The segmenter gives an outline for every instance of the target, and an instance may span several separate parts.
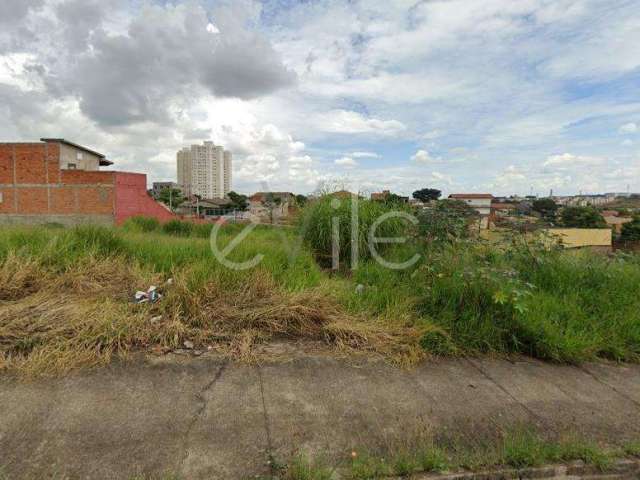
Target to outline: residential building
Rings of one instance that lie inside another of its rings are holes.
[[[232,179],[232,154],[210,141],[206,141],[201,145],[194,145],[184,148],[176,153],[178,186],[188,198],[193,195],[209,199],[222,199],[231,191]]]
[[[259,223],[276,223],[284,219],[289,216],[290,209],[294,208],[295,202],[295,194],[288,192],[259,192],[249,197],[249,214],[252,221]]]
[[[206,199],[192,198],[191,200],[187,201],[180,206],[177,211],[183,215],[192,217],[209,218],[216,218],[230,213],[234,211],[232,202],[228,199]]]
[[[492,215],[492,209],[491,207],[493,199],[493,195],[480,193],[464,193],[462,194],[455,194],[449,195],[448,199],[458,200],[464,202],[476,210],[480,216],[479,227],[481,229],[488,229],[490,225],[490,219]]]
[[[469,193],[467,194],[455,194],[449,195],[449,198],[462,201],[466,203],[470,206],[474,208],[480,215],[485,216],[489,216],[491,213],[491,205],[494,197],[490,194],[483,194]]]
[[[175,218],[165,207],[154,201],[147,191],[147,180],[144,174],[109,171],[101,171],[99,167],[113,165],[104,155],[90,149],[60,138],[43,138],[40,142],[24,143],[0,143],[0,224],[30,224],[59,223],[65,225],[88,223],[112,225],[121,223],[131,216],[140,215],[151,216],[163,221]]]
[[[602,194],[584,195],[567,196],[558,196],[550,197],[558,204],[564,206],[603,206],[616,200],[616,194]]]
[[[609,212],[603,212],[603,217],[607,225],[611,228],[618,234],[622,233],[622,228],[624,224],[632,222],[634,218],[626,217],[620,217],[615,211],[616,215],[604,215]]]
[[[505,202],[499,202],[493,201],[491,204],[491,209],[494,215],[503,217],[510,216],[516,214],[520,204]]]

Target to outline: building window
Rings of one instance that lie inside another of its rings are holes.
[[[68,163],[67,168],[70,170],[75,170],[77,169],[77,165],[74,163]]]
[[[76,160],[81,161],[83,160],[83,153],[81,152],[76,152]]]

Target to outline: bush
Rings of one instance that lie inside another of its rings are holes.
[[[464,202],[457,200],[443,200],[436,203],[433,207],[422,210],[419,215],[419,230],[421,235],[432,241],[444,241],[456,238],[464,238],[469,236],[469,231],[472,221],[478,217],[477,211]]]
[[[140,233],[146,233],[158,231],[160,228],[160,223],[157,219],[152,217],[139,216],[135,216],[126,220],[122,226],[125,231]]]
[[[70,250],[85,252],[89,251],[94,252],[100,256],[110,256],[122,253],[125,248],[122,240],[112,228],[90,225],[85,226],[78,226],[71,230],[70,246]]]
[[[425,286],[419,290],[417,281],[415,290],[423,296],[418,309],[442,327],[460,350],[470,352],[519,352],[539,358],[567,362],[579,362],[600,357],[633,361],[640,358],[640,271],[636,260],[624,258],[612,260],[587,253],[571,253],[526,246],[515,246],[506,250],[467,244],[454,244],[438,252],[432,252],[422,271]],[[424,340],[423,345],[428,348],[434,343]],[[442,342],[435,342],[441,349]]]
[[[562,226],[569,228],[606,228],[607,225],[600,212],[593,207],[577,207],[564,207],[560,213]]]
[[[339,255],[341,265],[346,266],[351,262],[352,252],[352,233],[354,233],[355,245],[359,253],[359,259],[366,260],[372,256],[369,246],[369,237],[373,224],[386,214],[393,212],[407,212],[404,207],[397,206],[391,207],[381,202],[376,202],[368,200],[357,200],[358,219],[356,232],[352,232],[352,223],[353,203],[351,199],[340,199],[327,195],[314,202],[310,202],[303,210],[299,220],[303,238],[306,243],[313,251],[319,261],[326,265],[331,264],[333,244],[333,223],[335,219],[339,228]],[[376,237],[403,237],[409,233],[409,224],[406,219],[392,217],[387,219],[378,225],[375,232]],[[377,243],[376,248],[381,253],[388,248],[391,244]]]
[[[170,221],[162,225],[162,230],[163,232],[171,235],[189,237],[193,230],[194,224],[177,220],[170,220]]]
[[[626,241],[640,241],[640,216],[636,216],[632,221],[623,225],[620,237],[621,240]]]

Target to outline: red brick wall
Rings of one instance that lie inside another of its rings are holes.
[[[153,217],[163,222],[178,218],[178,217],[154,200],[147,192],[146,174],[115,172],[116,197],[115,220],[117,225],[121,224],[128,218],[141,215]]]
[[[8,145],[4,144],[0,144],[0,184],[13,184],[13,157],[12,153],[13,149]]]
[[[24,215],[114,215],[115,197],[114,172],[61,171],[59,165],[60,148],[56,143],[17,143],[15,144],[0,144],[0,190],[3,194],[3,200],[0,204],[0,213]]]
[[[131,216],[142,215],[154,217],[163,222],[173,219],[177,217],[150,197],[146,190],[146,175],[133,173],[71,170],[61,170],[59,166],[60,147],[56,143],[16,143],[14,144],[0,144],[0,191],[4,200],[0,203],[0,214],[29,215],[51,215],[112,216],[118,225]]]

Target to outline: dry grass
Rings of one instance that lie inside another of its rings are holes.
[[[0,267],[0,369],[28,376],[63,373],[76,369],[109,363],[113,357],[124,358],[133,351],[179,347],[187,338],[199,346],[211,345],[235,358],[256,361],[255,346],[276,338],[306,339],[320,341],[343,351],[366,351],[380,353],[398,363],[411,363],[423,357],[419,342],[424,332],[403,322],[396,325],[346,314],[324,287],[291,293],[280,288],[269,273],[258,270],[232,283],[214,277],[194,286],[192,273],[187,269],[175,273],[174,283],[167,287],[163,301],[153,305],[137,305],[130,302],[133,292],[146,289],[150,284],[163,285],[164,279],[121,258],[98,259],[90,256],[62,271],[42,265],[26,257],[8,256]],[[154,317],[162,318],[152,323]]]

